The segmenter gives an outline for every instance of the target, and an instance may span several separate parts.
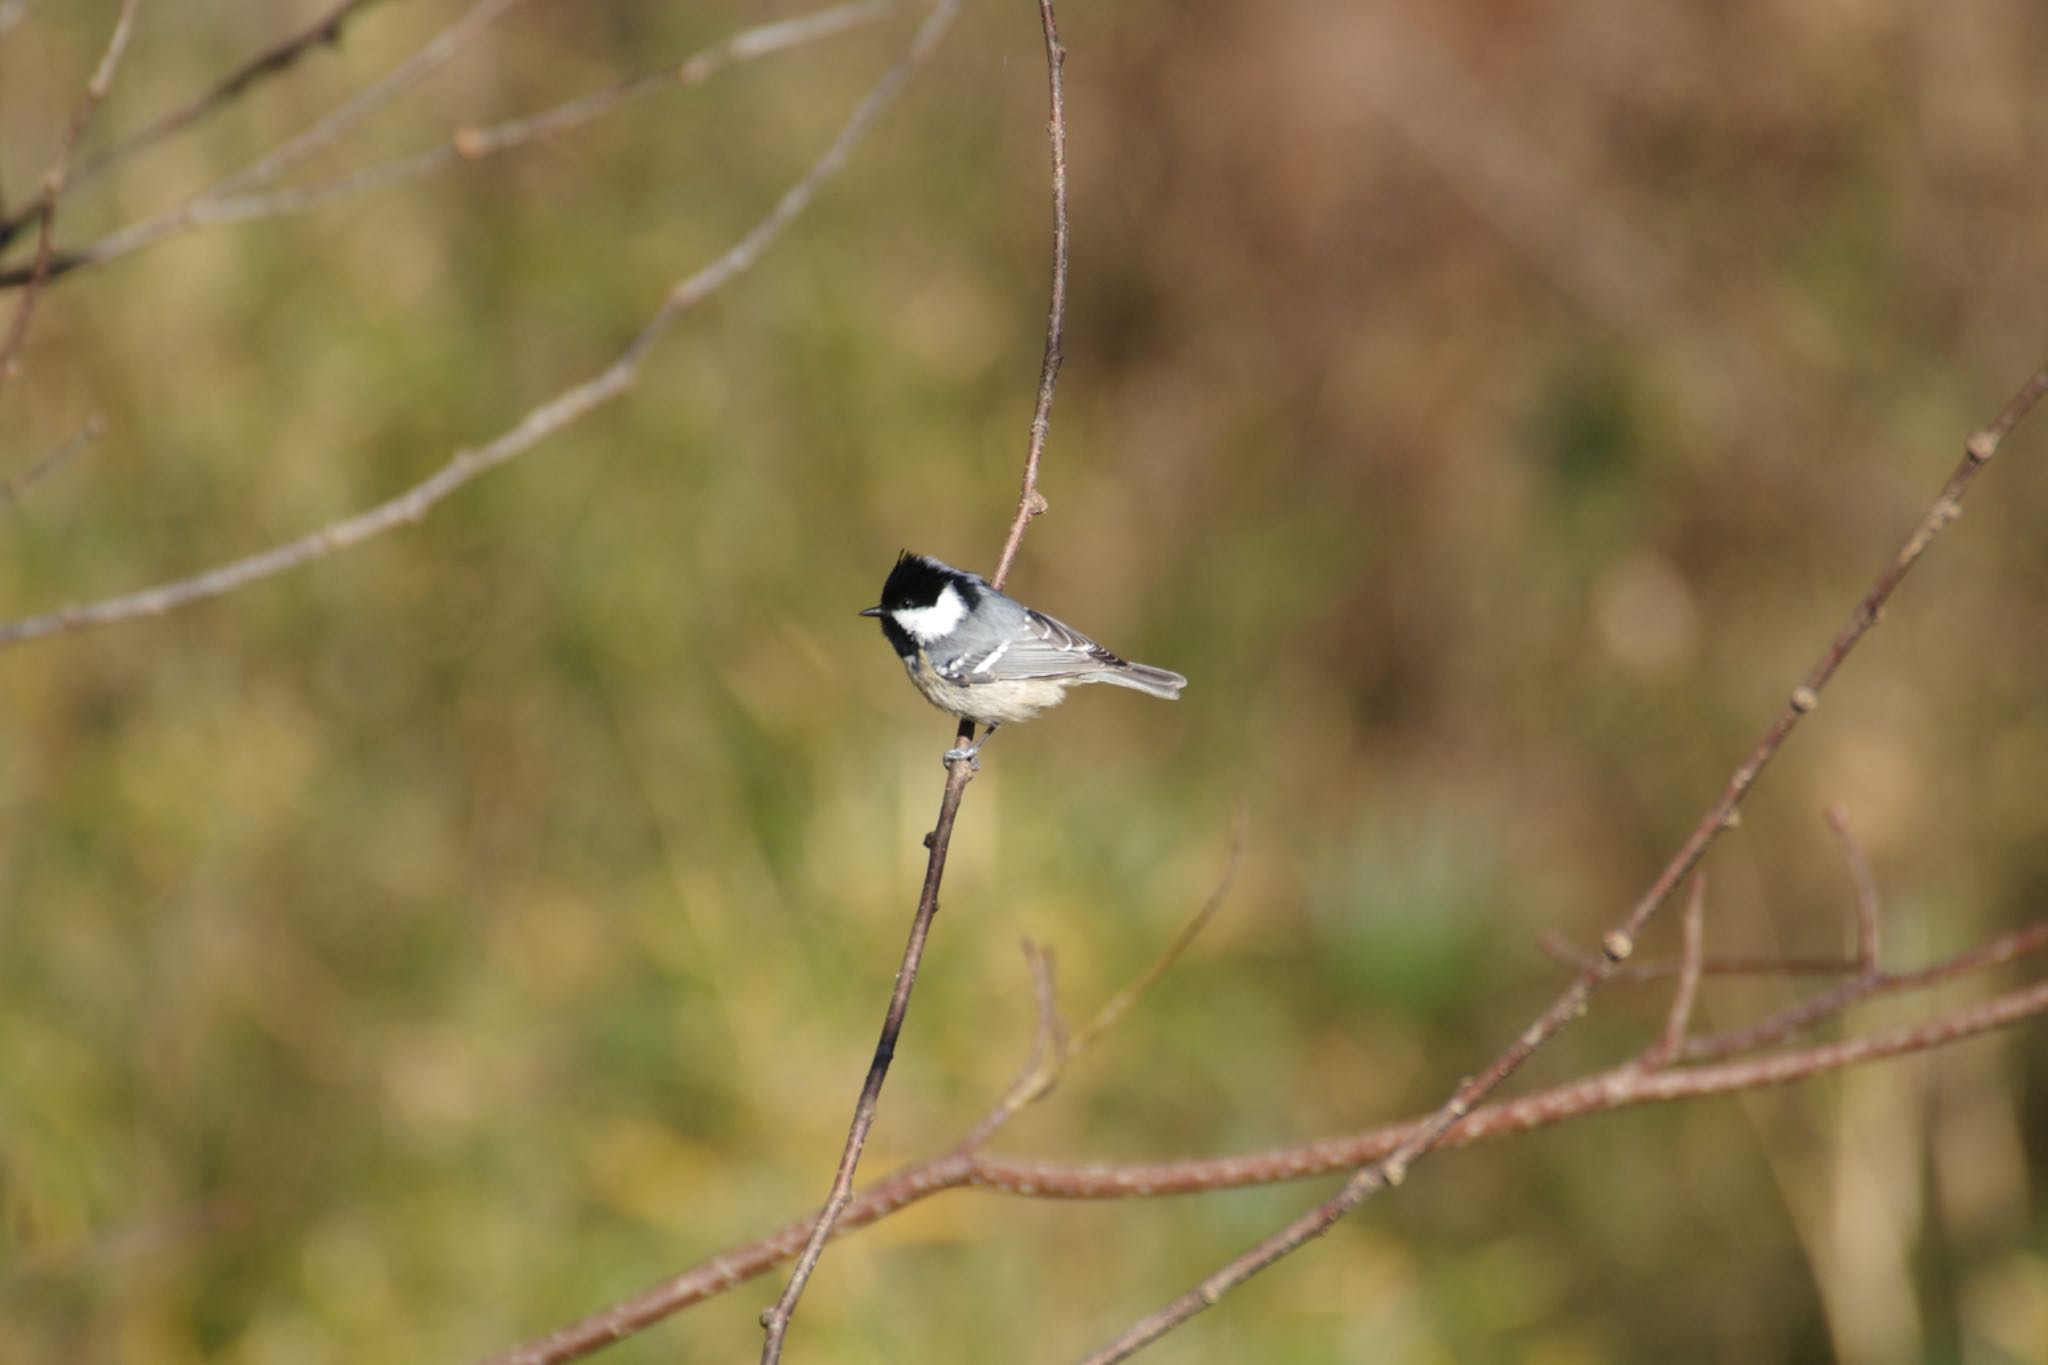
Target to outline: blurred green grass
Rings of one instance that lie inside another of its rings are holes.
[[[1001,1142],[1045,1155],[1139,1159],[1276,1143],[1412,1113],[1519,1027],[1556,985],[1539,933],[1595,934],[1660,863],[1981,423],[2040,356],[2044,17],[2022,4],[1831,15],[1451,6],[1413,15],[1552,156],[1591,252],[1616,220],[1652,245],[1672,287],[1616,308],[1556,239],[1386,117],[1359,67],[1388,35],[1330,0],[1253,9],[1148,3],[1068,14],[1076,235],[1071,332],[1038,522],[1013,584],[1029,600],[1194,681],[1176,708],[1098,694],[995,741],[965,807],[936,935],[869,1159],[874,1172],[964,1132],[1022,1056],[1032,1012],[1017,936],[1051,943],[1075,1017],[1147,964],[1220,873],[1234,798],[1251,811],[1246,874],[1221,922],[1106,1047]],[[440,507],[424,525],[194,611],[0,657],[0,902],[0,1356],[30,1360],[464,1359],[538,1332],[807,1208],[824,1188],[908,920],[948,727],[918,703],[857,609],[901,545],[986,566],[1008,519],[1041,337],[1046,247],[1042,78],[1033,8],[977,6],[790,238],[664,342],[634,394]],[[0,458],[15,471],[99,412],[110,434],[4,516],[0,585],[12,615],[161,580],[296,534],[393,491],[608,358],[670,283],[742,233],[802,167],[903,36],[901,24],[739,71],[529,152],[305,217],[193,236],[53,288],[0,412]],[[1182,1361],[2041,1360],[2041,1047],[2025,1035],[1781,1095],[1616,1117],[1457,1155],[1158,1350]],[[1817,812],[1843,801],[1883,875],[1897,964],[1956,949],[2035,914],[2047,887],[2048,461],[2030,428],[1899,600],[1713,861],[1715,947],[1827,953],[1845,941],[1846,882]],[[836,1246],[804,1305],[798,1347],[834,1362],[1069,1356],[1228,1256],[1312,1197],[1291,1189],[1092,1208],[953,1196]],[[319,168],[372,160],[671,59],[761,16],[755,6],[529,6]],[[375,75],[455,11],[377,5],[334,52],[66,204],[66,236],[119,223],[238,165]],[[15,203],[39,173],[115,7],[36,7],[0,41],[0,189]],[[266,5],[213,0],[145,15],[95,137],[138,126],[284,24]],[[608,1354],[622,1362],[745,1352],[766,1281]],[[1546,1078],[1628,1054],[1654,1032],[1662,996],[1619,992],[1533,1069]],[[1703,1008],[1727,1024],[1783,998],[1777,988],[1720,986]]]

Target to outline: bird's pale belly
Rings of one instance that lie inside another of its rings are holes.
[[[922,648],[903,661],[913,683],[929,702],[943,711],[988,725],[1026,721],[1061,699],[1068,679],[1031,679],[995,681],[969,685],[950,681],[936,672]]]

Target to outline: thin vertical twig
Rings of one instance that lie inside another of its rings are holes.
[[[1737,823],[1739,807],[1760,774],[1801,721],[1816,708],[1827,683],[1876,622],[1894,590],[1939,534],[1959,516],[1961,500],[2014,428],[2048,392],[2048,367],[2033,374],[1990,425],[1968,437],[1963,458],[1922,518],[1878,574],[1780,712],[1675,853],[1602,944],[1602,955],[1585,967],[1559,997],[1481,1071],[1457,1085],[1449,1098],[1391,1153],[1357,1170],[1338,1193],[1233,1259],[1180,1297],[1136,1322],[1102,1348],[1084,1358],[1085,1365],[1107,1365],[1124,1360],[1221,1300],[1222,1296],[1324,1232],[1384,1188],[1401,1184],[1415,1163],[1435,1149],[1459,1122],[1569,1023],[1585,1014],[1590,1000],[1634,950],[1642,930],[1677,886],[1691,873],[1720,834]]]
[[[1837,842],[1850,874],[1854,891],[1857,963],[1864,976],[1879,973],[1880,898],[1876,879],[1868,858],[1850,827],[1846,810],[1838,804],[1825,810],[1825,818]]]
[[[1682,919],[1682,949],[1680,973],[1664,1028],[1657,1042],[1639,1057],[1637,1065],[1644,1070],[1658,1070],[1667,1066],[1682,1053],[1697,995],[1703,958],[1703,920],[1706,880],[1704,872],[1696,871],[1689,882],[1689,892]]]
[[[1040,462],[1048,436],[1052,401],[1063,359],[1063,341],[1069,265],[1069,227],[1063,73],[1065,51],[1059,39],[1052,0],[1038,0],[1046,54],[1050,111],[1048,126],[1052,191],[1052,276],[1045,343],[1017,510],[989,582],[999,590],[1008,579],[1027,525],[1048,506],[1037,485]]]
[[[949,761],[939,817],[927,842],[929,853],[926,876],[880,1037],[859,1097],[830,1191],[781,1296],[760,1316],[763,1329],[762,1365],[779,1363],[793,1313],[853,1192],[853,1183],[912,994],[931,923],[936,914],[950,836],[961,797],[977,766],[974,759],[965,754]],[[1058,39],[1052,0],[1039,0],[1048,65],[1054,232],[1051,295],[1044,355],[1018,507],[991,583],[1000,589],[1008,575],[1027,525],[1046,506],[1036,487],[1060,364],[1065,309],[1068,248],[1064,97],[1061,70],[1064,54]],[[973,723],[963,719],[957,730],[960,748],[973,738]]]

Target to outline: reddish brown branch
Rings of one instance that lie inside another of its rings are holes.
[[[964,1144],[894,1172],[855,1194],[835,1224],[835,1236],[851,1232],[943,1191],[970,1187],[1024,1198],[1098,1200],[1199,1193],[1296,1180],[1345,1171],[1385,1157],[1413,1138],[1425,1121],[1412,1121],[1282,1148],[1190,1160],[1124,1164],[1027,1161],[985,1155]],[[1850,1066],[1939,1047],[2048,1012],[2048,982],[2042,982],[1912,1025],[1822,1046],[1711,1066],[1650,1071],[1635,1063],[1521,1098],[1477,1109],[1444,1139],[1449,1147],[1516,1135],[1608,1110],[1713,1096],[1796,1082]],[[489,1358],[483,1365],[551,1365],[579,1358],[752,1279],[797,1254],[816,1222],[808,1216],[715,1256],[550,1335]],[[1929,985],[2010,959],[1993,943],[1909,976]],[[2023,934],[2048,931],[2048,921]]]
[[[1395,1185],[1486,1097],[1571,1021],[1583,1016],[1592,997],[1631,954],[1644,927],[1724,830],[1734,824],[1741,801],[1802,719],[1814,710],[1836,671],[1878,619],[1886,602],[1932,541],[1959,514],[1961,500],[2012,429],[2048,391],[2048,367],[2036,372],[1989,426],[1967,438],[1964,457],[1927,512],[1879,574],[1803,680],[1792,691],[1786,705],[1667,864],[1602,943],[1604,956],[1585,968],[1560,996],[1478,1074],[1460,1083],[1445,1102],[1392,1152],[1357,1171],[1339,1192],[1220,1268],[1186,1293],[1136,1323],[1086,1360],[1091,1365],[1122,1361],[1216,1303],[1226,1293],[1317,1236],[1386,1187]]]

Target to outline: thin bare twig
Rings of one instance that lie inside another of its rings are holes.
[[[185,231],[207,220],[215,205],[257,185],[268,184],[321,151],[362,120],[420,82],[471,43],[488,26],[522,0],[476,0],[467,11],[389,71],[305,129],[242,170],[227,177],[182,204],[110,234],[85,247],[60,253],[53,258],[48,271],[53,275],[116,259]],[[19,272],[0,271],[0,288],[20,283]]]
[[[1037,486],[1040,463],[1048,435],[1052,402],[1063,357],[1063,340],[1069,264],[1069,229],[1063,71],[1065,52],[1058,35],[1053,0],[1038,0],[1046,54],[1050,112],[1048,127],[1052,184],[1052,278],[1044,350],[1018,505],[990,582],[999,589],[1006,583],[1028,523],[1048,507]]]
[[[201,573],[147,589],[0,625],[0,649],[55,635],[160,615],[325,557],[402,525],[417,522],[435,505],[472,479],[522,454],[582,416],[632,388],[646,353],[680,317],[750,267],[841,169],[888,102],[936,46],[958,3],[946,0],[927,17],[902,55],[860,102],[829,147],[751,230],[716,260],[676,284],[657,311],[606,369],[533,408],[515,425],[482,446],[460,450],[430,476],[384,502],[297,539]]]
[[[1052,1046],[1043,1052],[1041,1061],[1025,1070],[977,1128],[958,1147],[975,1151],[1016,1112],[1048,1095],[1069,1068],[1107,1035],[1180,960],[1225,904],[1239,875],[1245,843],[1245,808],[1241,799],[1233,809],[1230,843],[1224,870],[1204,902],[1141,973],[1107,999],[1079,1032],[1068,1038],[1051,1003],[1041,1002],[1042,1018],[1046,1009],[1055,1032]]]
[[[307,211],[334,199],[424,178],[453,166],[476,161],[583,127],[625,104],[656,93],[699,85],[730,66],[816,42],[887,18],[900,8],[895,0],[862,0],[743,30],[679,63],[611,86],[532,115],[486,127],[461,129],[447,142],[408,156],[308,184],[266,192],[227,196],[210,200],[186,226],[215,226]]]
[[[856,1106],[832,1186],[781,1296],[760,1316],[764,1334],[760,1365],[779,1363],[792,1316],[841,1214],[853,1195],[853,1181],[914,985],[944,871],[946,840],[962,794],[978,764],[964,747],[973,737],[974,723],[963,718],[957,728],[956,758],[949,760],[939,821],[927,842],[931,850],[925,882],[881,1036]],[[1005,581],[1025,527],[1043,504],[1035,488],[1057,376],[1065,301],[1067,220],[1064,151],[1065,125],[1059,47],[1051,0],[1041,0],[1040,9],[1048,57],[1051,108],[1049,125],[1054,167],[1054,250],[1052,296],[1046,352],[1018,512],[991,583],[999,589]],[[993,1119],[991,1129],[1006,1120],[1012,1109]],[[942,0],[948,11],[957,0]]]
[[[1701,976],[1772,977],[1840,976],[1858,973],[1861,965],[1849,958],[1706,956],[1698,963]],[[1687,967],[1682,959],[1632,959],[1611,972],[1611,982],[1648,982],[1680,975]],[[1539,938],[1539,949],[1564,968],[1581,971],[1596,960],[1596,955],[1585,952],[1557,933],[1548,930]]]
[[[738,32],[683,61],[526,116],[486,127],[460,129],[446,142],[403,157],[303,185],[265,191],[244,187],[276,178],[260,164],[218,184],[184,204],[56,257],[54,273],[108,262],[188,232],[308,211],[336,199],[408,182],[580,128],[630,102],[664,91],[699,85],[729,67],[813,43],[884,19],[902,9],[901,0],[857,0],[809,14],[758,25]],[[17,283],[20,272],[0,271],[0,288]],[[331,141],[347,124],[327,129],[324,141]],[[378,104],[397,92],[383,91]]]
[[[1398,1184],[1480,1102],[1571,1021],[1582,1016],[1615,967],[1630,957],[1644,927],[1722,832],[1734,823],[1743,798],[1801,720],[1815,709],[1828,682],[1874,624],[1893,591],[1939,533],[1959,515],[1961,500],[2009,433],[2048,391],[2048,367],[2034,373],[1990,425],[1967,438],[1964,457],[1919,523],[1886,564],[1773,722],[1657,877],[1603,941],[1603,957],[1585,968],[1558,998],[1480,1072],[1462,1082],[1414,1134],[1386,1156],[1358,1170],[1335,1195],[1232,1260],[1175,1300],[1135,1323],[1086,1360],[1086,1365],[1105,1365],[1126,1359],[1208,1308],[1244,1281],[1318,1236],[1384,1188]]]
[[[11,506],[19,503],[33,486],[56,471],[104,434],[106,425],[104,417],[95,413],[75,432],[30,467],[0,483],[0,503]]]
[[[262,82],[290,70],[315,49],[338,47],[349,20],[376,0],[337,0],[329,9],[302,28],[268,45],[203,93],[135,133],[106,148],[80,167],[79,181],[83,181],[215,113]]]
[[[977,1151],[1018,1112],[1041,1097],[1051,1088],[1042,1078],[1062,1072],[1071,1059],[1068,1035],[1057,1005],[1054,959],[1050,949],[1044,948],[1026,937],[1021,944],[1033,980],[1036,1018],[1032,1045],[1026,1063],[1006,1091],[969,1133],[956,1145],[956,1150]]]
[[[219,111],[262,81],[292,68],[315,47],[337,45],[350,18],[374,0],[341,0],[308,25],[265,48],[200,95],[137,132],[117,142],[79,163],[67,186],[73,190],[95,178],[114,165]],[[36,215],[32,207],[0,222],[0,248],[4,248],[16,233]]]
[[[1688,896],[1682,919],[1682,967],[1664,1028],[1657,1042],[1638,1058],[1637,1065],[1646,1070],[1658,1070],[1667,1066],[1681,1053],[1690,1023],[1700,981],[1703,949],[1703,919],[1706,879],[1703,871],[1696,871],[1690,880]]]
[[[12,321],[0,345],[0,388],[5,385],[15,372],[18,354],[25,341],[38,296],[54,267],[54,227],[59,199],[70,176],[73,157],[91,114],[106,97],[132,34],[139,0],[123,0],[104,52],[67,127],[57,153],[44,177],[35,215],[39,221],[37,244]]]
[[[1413,1120],[1278,1149],[1174,1161],[1117,1164],[1029,1161],[986,1155],[962,1143],[896,1171],[856,1193],[835,1226],[844,1235],[947,1190],[971,1188],[1023,1198],[1102,1200],[1201,1193],[1297,1180],[1348,1170],[1391,1153],[1413,1136],[1423,1122]],[[1649,1071],[1634,1063],[1513,1100],[1479,1108],[1445,1137],[1454,1147],[1525,1133],[1600,1112],[1652,1103],[1699,1099],[1799,1081],[1851,1066],[1940,1047],[2048,1013],[2048,982],[2042,982],[1915,1024],[1818,1047],[1720,1065]],[[578,1359],[725,1292],[791,1258],[803,1247],[816,1221],[808,1216],[720,1253],[586,1318],[479,1363],[483,1365],[554,1365]],[[1995,942],[1911,975],[1929,984],[2008,961],[2017,954]]]
[[[1850,873],[1855,894],[1856,958],[1860,970],[1867,975],[1876,975],[1879,971],[1880,900],[1876,879],[1868,858],[1851,830],[1845,809],[1838,805],[1826,809],[1825,818],[1837,842]]]
[[[1740,1055],[1760,1045],[1759,1040],[1774,1041],[1805,1030],[1865,998],[1924,988],[1960,974],[1996,965],[2048,948],[2048,924],[2040,924],[2003,936],[1933,968],[1901,973],[1878,973],[1857,977],[1807,1001],[1796,1003],[1748,1027],[1692,1038],[1686,1044],[1684,1055],[1687,1062],[1704,1062]]]

